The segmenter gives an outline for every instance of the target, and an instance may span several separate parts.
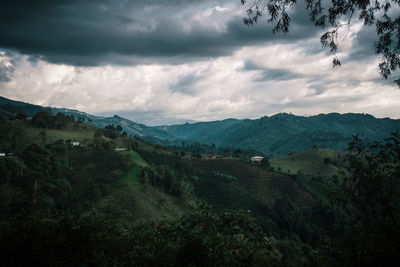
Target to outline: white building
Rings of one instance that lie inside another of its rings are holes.
[[[253,156],[255,157],[251,157],[251,161],[254,162],[260,162],[265,158],[261,156]]]

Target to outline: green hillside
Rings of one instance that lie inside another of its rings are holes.
[[[383,255],[397,255],[397,238],[391,234],[399,228],[391,221],[398,218],[397,186],[398,162],[392,155],[398,155],[399,137],[393,136],[386,145],[377,146],[367,153],[357,147],[350,153],[321,149],[293,152],[289,156],[270,159],[271,165],[251,163],[244,153],[236,151],[234,157],[220,149],[214,149],[223,153],[209,157],[199,154],[201,150],[194,153],[153,144],[138,137],[130,138],[120,125],[106,125],[104,129],[88,125],[74,117],[42,110],[29,119],[9,111],[10,118],[0,123],[0,254],[7,266],[20,265],[25,261],[38,265],[72,265],[181,266],[238,266],[250,264],[256,266],[326,266],[328,260],[333,267],[338,260],[340,266],[352,266],[351,262],[371,262],[351,251],[352,247],[363,247],[363,251],[378,251],[368,246],[371,240],[379,249],[376,259]],[[391,197],[390,205],[382,205],[388,201],[387,195]],[[371,221],[379,227],[371,227]],[[352,155],[351,161],[344,160]]]
[[[14,157],[8,157],[1,159],[6,165],[4,181],[0,188],[0,195],[3,202],[1,206],[2,217],[17,210],[23,210],[30,212],[36,209],[48,212],[52,212],[60,209],[85,214],[94,210],[109,216],[113,216],[121,222],[130,224],[143,220],[157,220],[178,218],[189,207],[186,201],[178,199],[154,188],[141,184],[140,180],[142,169],[147,167],[148,163],[135,151],[130,149],[138,142],[126,136],[119,135],[108,137],[109,133],[96,127],[73,121],[64,116],[50,116],[48,125],[37,126],[38,120],[14,120],[0,124],[0,152],[12,153]],[[25,188],[25,183],[37,184],[39,191],[32,192],[30,187]],[[36,163],[29,162],[31,153]],[[56,174],[59,178],[55,180],[50,177]],[[39,204],[32,204],[31,197]],[[80,142],[76,147],[71,142]],[[41,166],[42,162],[47,162],[45,166]],[[32,177],[38,177],[36,182]],[[21,183],[25,178],[26,182]],[[52,127],[58,125],[56,129]]]
[[[381,140],[391,133],[400,129],[400,120],[387,118],[376,118],[368,114],[356,114],[352,113],[342,114],[336,113],[322,114],[306,117],[283,113],[251,120],[247,119],[240,120],[230,119],[209,122],[187,123],[178,125],[162,126],[147,126],[116,115],[109,117],[94,116],[80,111],[61,108],[49,108],[53,115],[61,112],[87,124],[103,128],[108,125],[121,125],[123,129],[128,135],[137,136],[157,144],[172,146],[178,146],[185,142],[186,144],[196,142],[203,144],[244,149],[254,149],[272,155],[286,155],[291,152],[308,150],[315,146],[324,149],[330,149],[342,151],[348,149],[348,144],[352,139],[352,135],[358,134],[367,141]],[[10,118],[21,113],[31,116],[35,113],[45,108],[0,97],[0,121]]]
[[[346,161],[347,153],[326,149],[316,149],[292,153],[286,157],[274,158],[270,160],[272,167],[279,172],[294,175],[296,176],[296,181],[302,189],[307,191],[315,198],[327,204],[329,203],[329,193],[341,183],[343,175],[347,173],[346,167],[348,163]]]
[[[37,127],[34,121],[14,120],[0,125],[1,142],[0,147],[5,151],[23,155],[24,151],[30,144],[35,143],[47,148],[54,157],[63,164],[69,174],[67,181],[72,190],[68,194],[68,208],[81,212],[96,210],[113,215],[125,222],[134,222],[139,220],[173,218],[180,215],[198,199],[204,200],[221,210],[227,208],[252,210],[256,216],[262,217],[275,207],[277,200],[287,197],[299,208],[311,208],[317,203],[315,197],[326,199],[325,184],[315,192],[315,186],[310,182],[304,182],[300,176],[331,177],[337,172],[338,168],[331,164],[323,163],[326,157],[334,158],[338,153],[328,150],[310,151],[296,153],[286,158],[271,159],[272,167],[280,171],[262,170],[259,165],[249,163],[246,159],[227,158],[208,160],[193,158],[189,154],[181,157],[167,148],[121,135],[111,138],[96,127],[84,124],[80,122],[66,121],[60,129]],[[62,116],[53,116],[57,120],[67,120]],[[73,147],[70,141],[79,142],[79,146]],[[301,174],[297,180],[291,174]],[[19,164],[24,165],[23,156]],[[113,151],[117,148],[122,151]]]
[[[332,177],[333,175],[337,175],[340,169],[338,165],[342,162],[341,158],[344,159],[345,153],[327,149],[319,149],[317,150],[310,150],[298,152],[294,152],[286,157],[274,158],[270,160],[272,167],[279,170],[284,173],[296,174],[300,173],[305,174],[321,177],[328,178]]]
[[[299,188],[294,179],[286,175],[274,172],[263,170],[260,167],[238,159],[219,159],[215,160],[195,160],[193,163],[196,169],[200,170],[200,178],[209,179],[211,178],[221,180],[225,182],[225,187],[232,187],[239,191],[247,194],[267,207],[271,208],[275,205],[275,201],[281,198],[285,195],[288,195],[290,199],[300,207],[310,207],[314,204],[314,200],[311,195]],[[223,176],[226,175],[233,177],[232,181]],[[207,194],[206,190],[199,188],[203,194]],[[215,192],[216,195],[224,195],[217,192]],[[219,205],[216,201],[213,205]]]
[[[126,171],[124,173],[117,182],[118,183],[125,185],[139,185],[140,181],[141,171],[143,167],[147,167],[148,163],[135,151],[127,151],[129,152],[125,152],[131,157],[132,163],[131,167]]]
[[[293,151],[299,151],[308,150],[317,145],[317,147],[338,150],[346,150],[348,144],[352,139],[352,135],[358,134],[363,138],[369,140],[381,140],[396,130],[400,129],[400,120],[394,120],[387,118],[379,119],[367,114],[355,114],[351,113],[345,114],[332,113],[306,117],[283,113],[280,113],[269,117],[265,116],[261,118],[252,120],[233,120],[230,124],[225,121],[221,121],[176,125],[160,127],[161,129],[170,133],[174,134],[176,139],[190,140],[211,145],[237,147],[255,149],[261,150],[268,154],[285,155]]]

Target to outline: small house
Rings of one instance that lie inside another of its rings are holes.
[[[254,162],[260,162],[265,158],[261,156],[253,156],[252,158],[251,156],[251,161]]]
[[[216,159],[217,157],[215,154],[209,153],[202,156],[206,159]]]
[[[6,153],[4,153],[0,152],[0,157],[5,157],[6,155]]]
[[[80,142],[73,141],[72,143],[71,141],[72,146],[80,146]]]
[[[115,148],[115,151],[124,151],[127,149],[125,148]]]

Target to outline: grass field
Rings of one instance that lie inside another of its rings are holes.
[[[336,165],[324,163],[324,159],[328,158],[333,161],[342,153],[333,150],[323,149],[319,150],[313,150],[298,152],[283,158],[275,158],[270,160],[271,166],[278,170],[278,169],[283,173],[298,174],[296,173],[302,172],[305,174],[321,177],[328,178],[338,174],[339,169]]]
[[[148,165],[146,161],[135,151],[130,151],[126,152],[127,153],[131,156],[132,161],[132,165],[131,166],[121,177],[118,182],[124,185],[136,185],[140,184],[140,177],[142,168],[147,166]]]

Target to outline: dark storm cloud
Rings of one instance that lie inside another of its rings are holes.
[[[355,38],[352,50],[349,56],[349,59],[352,60],[360,61],[364,60],[368,60],[375,56],[375,48],[374,44],[378,39],[375,27],[371,26],[364,26],[357,34]]]
[[[0,49],[0,82],[9,82],[15,70],[14,64],[18,57],[13,53],[9,51],[1,51]],[[7,58],[7,60],[1,58]]]
[[[309,21],[303,6],[299,5],[294,11],[292,18],[293,23],[289,34],[272,34],[272,25],[262,22],[252,27],[245,26],[242,22],[242,17],[237,16],[230,18],[224,31],[194,23],[190,24],[188,13],[231,2],[236,0],[225,1],[145,0],[131,0],[119,1],[103,0],[99,1],[65,0],[56,1],[46,0],[34,1],[10,0],[2,3],[0,11],[0,47],[16,49],[22,53],[52,62],[76,65],[129,64],[149,62],[149,58],[160,60],[164,58],[173,59],[179,62],[193,58],[210,57],[229,55],[238,47],[270,41],[278,41],[291,42],[311,37],[316,34],[317,30]],[[127,60],[127,56],[132,57],[134,62]],[[221,11],[220,16],[229,16]]]

